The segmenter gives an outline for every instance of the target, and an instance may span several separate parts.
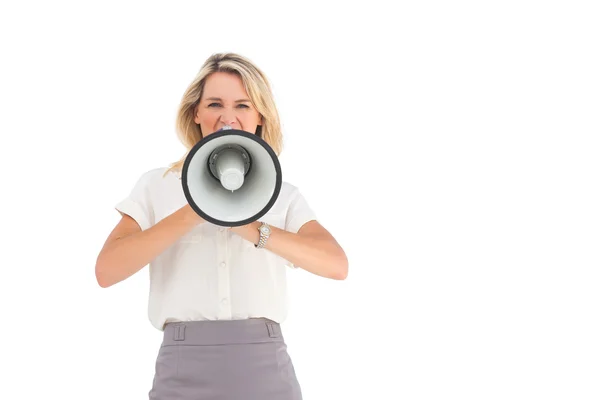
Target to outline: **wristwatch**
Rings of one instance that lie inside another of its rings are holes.
[[[270,227],[265,223],[263,221],[258,229],[260,233],[260,238],[258,244],[254,244],[256,248],[263,248],[265,245],[271,233]]]

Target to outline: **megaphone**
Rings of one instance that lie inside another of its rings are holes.
[[[257,135],[227,126],[222,129],[203,138],[190,150],[183,164],[181,180],[186,199],[193,210],[207,221],[220,226],[234,227],[248,224],[259,219],[271,209],[279,195],[282,183],[281,167],[277,156],[269,144]]]

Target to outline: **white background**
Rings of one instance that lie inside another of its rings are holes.
[[[2,399],[147,399],[161,335],[147,320],[148,268],[109,289],[99,288],[94,277],[95,258],[119,216],[112,206],[128,194],[141,172],[179,159],[184,150],[174,134],[175,114],[181,95],[206,58],[214,52],[234,51],[253,59],[272,81],[284,128],[285,149],[281,159],[285,179],[300,187],[322,222],[346,249],[351,271],[346,281],[331,281],[299,270],[290,275],[292,311],[283,328],[306,399],[600,399],[600,262],[599,117],[600,105],[599,14],[590,1],[414,2],[397,4],[378,2],[218,2],[39,2],[3,2],[0,8],[0,118],[2,183],[1,382]]]

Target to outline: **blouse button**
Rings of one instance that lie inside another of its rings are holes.
[[[225,262],[221,262],[220,265],[220,266],[224,268],[226,265],[226,263]]]

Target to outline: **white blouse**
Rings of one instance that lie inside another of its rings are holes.
[[[266,249],[256,249],[255,245],[226,229],[204,221],[154,259],[149,265],[150,288],[149,293],[148,316],[153,326],[162,331],[165,323],[178,321],[243,319],[257,317],[265,317],[280,323],[286,319],[288,308],[286,273],[289,268],[294,268],[293,264]],[[171,172],[163,176],[168,168],[157,168],[146,172],[141,176],[129,195],[115,206],[118,212],[129,215],[138,222],[142,230],[146,230],[187,203],[178,172]],[[287,182],[283,182],[279,196],[271,210],[260,219],[270,225],[295,233],[307,222],[317,218],[298,189]]]

